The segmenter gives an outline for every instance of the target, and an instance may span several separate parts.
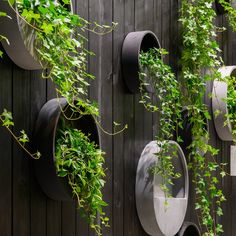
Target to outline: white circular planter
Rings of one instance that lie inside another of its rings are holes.
[[[233,141],[236,137],[232,133],[232,125],[229,119],[228,117],[227,119],[228,110],[226,101],[227,97],[228,88],[227,83],[222,81],[214,80],[213,84],[212,95],[212,107],[214,118],[214,123],[216,131],[220,139],[224,141]],[[222,78],[226,77],[227,76],[236,76],[236,66],[228,66],[218,69],[221,74]]]
[[[16,4],[14,4],[15,12],[9,5],[8,1],[0,0],[0,7],[1,11],[5,12],[12,18],[6,17],[1,17],[0,24],[0,35],[5,36],[8,40],[10,44],[9,44],[3,40],[2,43],[3,47],[8,55],[15,64],[20,67],[27,70],[34,70],[41,69],[42,67],[37,57],[36,48],[37,47],[36,42],[36,35],[34,30],[22,19],[18,16]],[[73,9],[72,6],[71,4],[71,9]]]
[[[173,179],[174,185],[170,187],[171,198],[165,198],[164,193],[161,187],[162,180],[161,176],[153,174],[150,169],[159,162],[155,154],[160,151],[160,147],[158,146],[156,141],[151,141],[144,149],[141,155],[137,168],[136,183],[136,187],[135,191],[136,195],[136,205],[139,218],[143,228],[150,236],[172,236],[176,234],[182,226],[185,216],[187,208],[189,183],[187,164],[182,150],[176,142],[170,140],[171,147],[177,148],[178,158],[173,157],[172,162],[176,172],[180,173],[181,177],[177,179]],[[164,205],[166,199],[168,203],[168,207]]]

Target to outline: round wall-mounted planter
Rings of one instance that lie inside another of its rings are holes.
[[[184,223],[180,230],[176,235],[177,236],[201,236],[200,230],[199,229],[196,224],[195,224],[191,222],[184,222]]]
[[[6,12],[11,18],[5,17],[1,17],[0,24],[0,35],[6,36],[10,43],[10,44],[2,40],[3,47],[8,55],[15,64],[20,67],[27,70],[34,70],[41,69],[42,67],[37,57],[36,48],[37,47],[36,42],[36,35],[34,30],[23,20],[18,16],[16,4],[14,5],[16,12],[9,6],[8,1],[0,0],[0,8],[2,12]]]
[[[170,187],[171,198],[165,198],[163,190],[161,189],[162,179],[160,175],[154,174],[152,173],[151,168],[158,163],[158,159],[155,154],[161,150],[156,141],[151,141],[144,149],[142,153],[138,164],[136,178],[136,187],[135,191],[136,195],[136,205],[139,218],[143,228],[149,235],[156,236],[173,236],[178,232],[183,223],[187,208],[189,183],[188,172],[185,157],[179,145],[175,141],[170,141],[170,153],[173,152],[172,148],[178,152],[178,158],[172,158],[172,163],[175,171],[181,174],[181,177],[177,179],[173,179],[174,185]],[[168,203],[168,207],[164,205],[166,199]]]
[[[138,31],[136,32],[132,32],[127,35],[123,43],[122,52],[122,71],[123,77],[128,88],[130,92],[134,93],[138,93],[139,91],[140,86],[139,73],[140,70],[139,57],[141,51],[147,52],[150,48],[160,48],[160,44],[157,37],[156,36],[153,32],[149,31]],[[150,92],[153,92],[151,86],[146,86],[146,90]]]
[[[182,127],[183,128],[179,127],[178,132],[178,134],[183,141],[184,142],[180,143],[181,148],[186,152],[187,151],[187,147],[191,144],[194,138],[192,134],[192,126],[190,122],[190,119],[187,108],[185,106],[182,111],[182,118],[183,122]],[[206,122],[205,128],[209,133],[209,123],[207,119]],[[206,154],[203,152],[199,152],[203,155]],[[209,141],[205,140],[206,143]]]
[[[53,99],[47,102],[42,108],[39,113],[36,123],[34,138],[34,143],[35,149],[39,151],[42,155],[39,160],[34,161],[34,165],[35,173],[39,183],[46,195],[52,199],[62,201],[73,201],[71,188],[67,182],[67,178],[58,177],[56,172],[54,152],[55,152],[56,133],[58,125],[59,118],[63,116],[61,109],[65,109],[68,105],[66,99],[62,98],[60,99]],[[99,138],[98,131],[95,120],[92,116],[88,115],[84,115],[79,119],[72,121],[67,121],[74,127],[80,130],[86,134],[90,134],[90,140],[95,142],[99,146]],[[67,107],[66,113],[70,114],[71,110]]]
[[[232,125],[228,117],[227,116],[228,112],[227,103],[226,104],[228,86],[226,82],[216,80],[215,79],[213,83],[212,94],[212,107],[214,118],[214,123],[216,131],[220,139],[224,141],[233,141],[236,137],[232,133]],[[236,66],[225,66],[227,67],[223,67],[218,70],[221,74],[222,78],[226,77],[227,76],[236,76]]]

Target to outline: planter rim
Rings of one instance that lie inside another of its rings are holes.
[[[200,231],[198,227],[195,223],[187,221],[185,221],[182,226],[180,230],[176,236],[191,236],[193,235],[185,235],[186,230],[190,227],[194,228],[196,233],[198,234],[193,236],[200,236],[201,235]]]
[[[157,48],[161,48],[160,43],[157,37],[152,31],[148,30],[143,30],[145,31],[137,31],[128,33],[125,38],[123,42],[122,51],[122,74],[129,91],[129,92],[134,93],[139,93],[139,88],[140,84],[139,75],[140,68],[139,61],[139,56],[142,49],[146,49],[144,50],[147,51],[147,49],[156,47]],[[153,92],[153,90],[150,85],[145,88],[149,92]]]
[[[184,220],[187,208],[188,199],[189,183],[187,165],[184,154],[180,146],[174,141],[167,141],[176,147],[177,147],[178,159],[176,163],[182,172],[182,176],[180,184],[177,184],[177,189],[176,194],[174,194],[173,198],[167,198],[167,202],[169,202],[169,208],[164,207],[164,199],[166,199],[162,195],[163,192],[160,187],[161,181],[160,176],[152,174],[149,170],[153,166],[158,162],[158,160],[154,153],[161,151],[159,146],[158,146],[156,141],[150,141],[145,147],[141,155],[138,165],[137,169],[135,193],[136,193],[136,203],[137,211],[139,218],[141,224],[144,230],[150,235],[159,235],[172,236],[176,234],[179,230]],[[148,152],[152,155],[147,155]]]
[[[233,141],[236,137],[236,136],[232,134],[232,125],[230,119],[226,116],[228,113],[228,109],[227,104],[225,101],[227,98],[228,87],[227,82],[215,79],[213,82],[212,93],[212,106],[214,121],[214,123],[217,134],[221,140],[226,141]],[[223,67],[218,70],[221,74],[222,78],[229,76],[234,72],[236,72],[236,66],[225,66],[227,67]],[[217,115],[215,114],[217,111],[221,111]]]

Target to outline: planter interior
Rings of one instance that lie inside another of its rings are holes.
[[[54,152],[55,150],[55,142],[58,124],[59,120],[62,116],[61,108],[64,109],[67,105],[66,99],[52,99],[43,106],[38,116],[36,123],[34,139],[35,147],[42,155],[39,160],[34,161],[34,166],[35,172],[37,179],[45,194],[49,197],[54,200],[65,201],[73,201],[72,190],[67,182],[67,178],[58,177],[56,172]],[[81,118],[73,121],[67,121],[74,127],[80,130],[87,135],[90,134],[90,140],[95,142],[99,146],[99,137],[97,127],[95,121],[93,117],[89,115],[86,115]],[[67,107],[66,111],[67,115],[72,112]]]
[[[157,236],[173,236],[178,232],[184,220],[187,208],[189,183],[187,167],[185,157],[179,145],[175,141],[170,141],[170,153],[176,150],[178,154],[178,157],[173,157],[172,162],[174,167],[174,171],[180,173],[181,177],[173,180],[174,185],[169,187],[169,191],[172,196],[166,199],[163,190],[161,189],[162,177],[151,172],[151,168],[158,163],[158,159],[155,154],[160,151],[160,148],[155,141],[151,141],[144,149],[142,153],[138,164],[136,178],[136,205],[139,218],[143,228],[150,235]],[[168,204],[167,208],[164,203],[167,199]],[[178,148],[174,149],[171,148]]]
[[[181,148],[184,150],[185,154],[187,153],[187,148],[192,142],[194,138],[192,135],[192,130],[191,132],[192,126],[189,119],[190,119],[189,116],[187,108],[184,108],[181,113],[183,122],[182,126],[183,128],[178,127],[178,134],[184,142],[180,143]],[[208,120],[206,120],[206,124],[204,128],[205,130],[209,131],[209,124]],[[201,152],[202,155],[206,154],[202,152]],[[206,139],[206,143],[208,142]]]
[[[1,17],[0,24],[0,35],[3,35],[7,37],[10,43],[10,45],[3,40],[2,43],[4,49],[13,62],[18,66],[24,69],[29,70],[34,70],[41,69],[42,67],[37,56],[36,47],[40,47],[37,44],[35,31],[23,20],[17,15],[17,7],[15,3],[16,12],[12,10],[7,1],[0,0],[0,7],[1,11],[5,12],[12,18],[5,17]],[[71,9],[73,9],[72,2],[71,3]]]
[[[222,15],[226,13],[226,10],[225,12],[224,7],[222,7],[218,0],[215,1],[216,10],[218,15]],[[230,2],[230,0],[226,0],[226,2]]]
[[[236,137],[236,136],[232,134],[232,125],[228,117],[225,116],[229,113],[228,112],[227,104],[225,101],[227,98],[228,87],[227,83],[222,81],[214,80],[213,84],[212,93],[212,107],[214,119],[214,123],[216,131],[220,139],[224,141],[233,141]],[[223,78],[227,76],[236,76],[236,66],[227,66],[219,69],[220,74]],[[216,114],[217,111],[217,116]]]
[[[196,224],[195,224],[191,222],[184,222],[184,223],[180,230],[176,236],[201,236],[200,230],[199,229]]]
[[[140,82],[139,77],[140,66],[139,61],[139,56],[141,51],[147,52],[150,48],[160,48],[160,44],[156,36],[153,32],[149,31],[138,31],[136,32],[132,32],[127,35],[123,43],[122,52],[122,71],[123,77],[128,88],[131,93],[139,93]],[[146,90],[150,92],[154,92],[151,86],[146,86]],[[148,78],[147,81],[148,83]]]

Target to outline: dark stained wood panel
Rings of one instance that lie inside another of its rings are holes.
[[[13,209],[12,202],[12,139],[8,132],[2,126],[0,129],[0,159],[1,165],[0,163],[1,168],[0,173],[0,209],[0,231],[3,232],[7,236],[12,236],[12,207]],[[3,109],[5,108],[10,111],[12,110],[12,64],[9,58],[5,54],[4,60],[0,61],[0,72],[1,70],[0,77],[0,112],[2,113]]]
[[[116,136],[107,135],[102,131],[100,131],[102,149],[106,152],[107,182],[104,191],[104,198],[110,204],[105,210],[110,219],[110,228],[103,228],[103,236],[147,236],[142,228],[137,215],[135,200],[135,179],[137,163],[144,146],[153,139],[160,129],[157,115],[146,112],[139,102],[140,96],[129,93],[122,78],[121,61],[121,51],[123,40],[129,32],[141,30],[151,30],[155,32],[160,41],[162,47],[166,48],[170,53],[165,61],[170,64],[173,70],[177,73],[179,65],[178,60],[180,53],[179,37],[180,29],[177,19],[180,0],[73,0],[75,13],[78,13],[86,19],[103,24],[109,24],[113,21],[118,22],[118,26],[111,34],[99,36],[90,32],[83,32],[89,37],[88,49],[95,52],[96,56],[88,58],[88,71],[96,76],[96,80],[92,82],[89,92],[90,98],[99,102],[101,114],[100,121],[103,128],[110,132],[114,132],[113,121],[120,123],[122,128],[127,123],[128,129]],[[43,193],[34,175],[33,162],[18,146],[4,129],[0,127],[0,235],[5,236],[90,236],[95,235],[84,219],[79,216],[75,202],[69,203],[58,202],[50,199]],[[41,79],[41,71],[26,72],[14,65],[6,55],[0,62],[0,112],[5,108],[12,110],[15,118],[14,132],[18,133],[21,129],[25,129],[32,138],[34,125],[39,111],[46,101],[56,96],[52,83]],[[224,236],[236,236],[236,225],[234,221],[236,214],[236,178],[228,176],[221,182],[228,201],[224,204],[225,216],[217,220],[223,223],[225,230]],[[218,40],[223,51],[223,57],[227,65],[236,64],[236,34],[230,31],[219,34]],[[218,138],[211,120],[210,125],[211,143],[221,149],[216,161],[229,161],[230,143],[223,142]],[[194,211],[194,202],[190,200],[186,220],[196,220],[196,215]],[[225,17],[219,16],[217,20],[218,25],[228,26]],[[191,183],[190,197],[194,198],[194,187]],[[211,110],[211,99],[205,98],[210,110]],[[208,91],[212,90],[209,84]]]

